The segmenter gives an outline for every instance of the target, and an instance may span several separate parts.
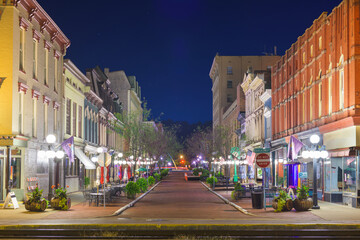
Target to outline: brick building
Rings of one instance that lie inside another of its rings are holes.
[[[322,13],[305,32],[286,52],[272,68],[272,135],[273,163],[273,168],[282,169],[282,162],[286,161],[287,138],[291,135],[296,135],[306,146],[310,146],[309,137],[316,132],[320,137],[322,143],[330,153],[330,159],[320,161],[320,170],[317,174],[317,180],[319,188],[319,197],[331,202],[341,202],[354,206],[358,206],[357,200],[358,196],[356,183],[359,179],[359,172],[355,166],[359,164],[358,154],[355,150],[360,144],[359,110],[360,106],[360,71],[359,67],[360,61],[359,57],[360,49],[360,29],[359,18],[360,10],[359,1],[353,0],[343,0],[330,14]],[[308,177],[313,176],[312,169],[312,163],[306,163],[305,159],[299,158],[298,170],[308,172]],[[278,184],[288,184],[285,179],[275,179]],[[281,175],[278,171],[276,176]]]

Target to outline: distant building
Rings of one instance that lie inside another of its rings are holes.
[[[223,116],[236,99],[237,95],[237,85],[242,82],[244,75],[251,65],[255,70],[265,70],[271,67],[280,57],[278,56],[225,56],[215,55],[209,74],[209,75],[212,80],[213,106],[213,125],[214,129],[217,125],[222,125],[224,117]],[[245,108],[245,101],[240,101],[239,110],[244,112]],[[240,99],[245,99],[242,89],[240,92]]]

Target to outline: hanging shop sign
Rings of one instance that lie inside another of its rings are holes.
[[[307,177],[307,172],[299,172],[299,178],[303,178],[306,179]]]

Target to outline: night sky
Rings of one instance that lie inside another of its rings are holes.
[[[192,122],[212,120],[212,104],[211,81],[208,74],[214,57],[217,52],[221,55],[262,55],[266,52],[273,53],[273,47],[277,46],[278,54],[282,55],[324,10],[330,13],[342,0],[307,0],[297,1],[281,0],[277,1],[259,0],[148,0],[116,0],[100,1],[78,0],[37,0],[40,4],[71,41],[66,57],[71,59],[83,73],[86,69],[98,65],[102,68],[109,67],[110,71],[124,70],[127,75],[135,75],[142,89],[142,96],[146,98],[154,118],[163,113],[162,119]]]

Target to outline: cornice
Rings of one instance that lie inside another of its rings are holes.
[[[64,62],[64,67],[78,79],[84,84],[90,83],[90,81],[76,66],[70,59],[65,59]]]

